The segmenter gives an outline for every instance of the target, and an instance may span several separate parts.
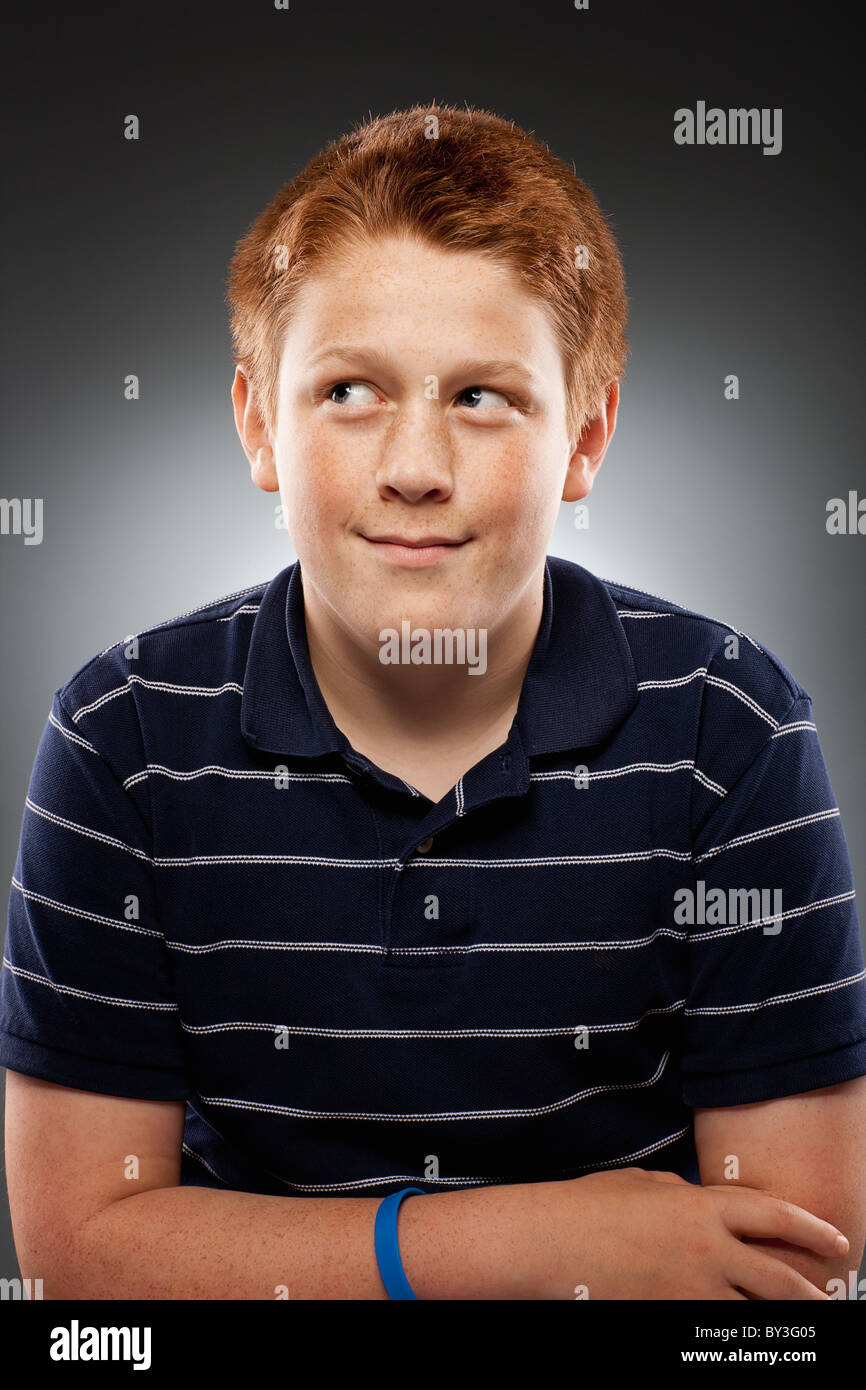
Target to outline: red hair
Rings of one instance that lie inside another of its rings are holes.
[[[625,333],[627,302],[621,260],[614,236],[592,193],[574,172],[533,135],[487,110],[434,105],[414,107],[369,120],[327,146],[278,192],[236,245],[227,276],[234,361],[247,375],[269,434],[276,428],[280,356],[296,295],[306,272],[351,241],[409,233],[436,247],[482,253],[511,268],[550,315],[563,358],[570,436],[576,439],[601,402],[607,384],[624,376],[628,345]]]

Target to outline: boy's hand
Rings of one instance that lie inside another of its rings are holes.
[[[781,1260],[744,1242],[743,1238],[776,1238],[826,1257],[842,1255],[836,1228],[801,1208],[761,1190],[740,1186],[697,1186],[672,1173],[631,1167],[538,1186],[538,1297],[564,1300],[574,1298],[656,1300],[696,1299],[825,1300],[829,1296]]]

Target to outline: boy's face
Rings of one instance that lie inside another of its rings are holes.
[[[255,412],[240,425],[245,394],[233,387],[236,415],[258,486],[280,492],[289,533],[300,559],[306,592],[311,585],[347,635],[378,652],[378,631],[409,618],[414,626],[487,628],[491,633],[505,620],[542,567],[561,500],[574,500],[587,494],[615,423],[617,387],[576,450],[567,433],[565,384],[560,351],[547,313],[511,270],[477,253],[449,252],[407,238],[356,243],[311,273],[300,293],[281,357],[277,435],[256,432]],[[414,542],[435,536],[451,543],[427,550],[401,547],[383,536]]]

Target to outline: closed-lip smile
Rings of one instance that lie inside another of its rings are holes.
[[[437,536],[426,536],[418,538],[407,538],[391,534],[380,536],[367,536],[366,539],[375,543],[386,543],[404,546],[411,548],[420,548],[441,545],[459,545],[465,542],[461,540]]]
[[[410,537],[393,534],[362,536],[375,549],[377,562],[404,570],[417,570],[434,568],[440,565],[447,565],[449,555],[469,542],[473,537],[456,538],[433,535]]]

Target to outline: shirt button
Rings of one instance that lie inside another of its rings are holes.
[[[434,842],[433,837],[429,837],[417,846],[417,853],[427,853],[432,847]]]

